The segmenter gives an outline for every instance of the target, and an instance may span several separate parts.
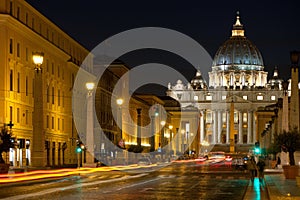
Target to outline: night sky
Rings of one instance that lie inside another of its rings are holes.
[[[209,53],[213,57],[221,44],[230,37],[232,26],[235,22],[236,12],[240,12],[241,21],[244,26],[246,37],[256,45],[260,51],[263,57],[266,71],[272,72],[274,65],[278,67],[280,76],[285,80],[290,77],[289,69],[290,63],[290,51],[295,50],[300,50],[300,7],[297,1],[284,0],[262,1],[196,1],[192,0],[188,1],[167,1],[163,0],[157,1],[116,1],[112,0],[108,1],[75,0],[71,1],[53,0],[49,1],[35,0],[25,0],[28,2],[72,37],[88,49],[91,50],[106,38],[123,31],[134,28],[149,26],[161,27],[173,29],[181,32],[191,37],[200,43]],[[160,56],[153,58],[147,58],[143,61],[134,61],[134,56],[129,57],[128,61],[130,65],[146,63],[153,59],[158,62]],[[184,71],[186,63],[178,61],[177,67]],[[194,73],[191,69],[187,67],[187,71]]]

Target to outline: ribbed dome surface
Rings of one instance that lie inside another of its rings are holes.
[[[236,23],[233,26],[232,32],[232,36],[220,47],[215,55],[213,62],[213,70],[225,70],[223,71],[230,70],[263,70],[263,60],[261,54],[256,46],[249,40],[244,36],[244,31],[242,23],[241,25],[239,14],[236,19]]]
[[[228,69],[232,68],[236,69],[245,70],[262,70],[263,62],[262,56],[261,55],[259,51],[255,45],[245,37],[241,36],[234,36],[229,39],[220,47],[215,56],[213,62],[213,66],[227,66]]]

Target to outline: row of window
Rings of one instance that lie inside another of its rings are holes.
[[[259,95],[256,96],[256,100],[260,101],[264,100],[264,96],[259,94]],[[210,95],[206,95],[205,98],[207,101],[211,101],[212,100],[212,96]],[[270,98],[270,100],[274,101],[276,100],[276,96],[272,95]],[[199,99],[199,96],[196,96],[195,94],[194,99],[196,101],[200,100]],[[248,100],[248,96],[244,95],[242,98],[245,100]],[[222,96],[221,98],[222,100],[226,100],[227,96]]]
[[[213,113],[208,111],[207,113],[206,111],[206,119],[205,117],[206,123],[212,123],[213,121]],[[240,119],[243,123],[247,123],[248,119],[248,113],[244,112],[246,113],[242,113],[242,119]],[[222,112],[221,115],[222,119],[222,123],[226,123],[227,121],[227,114],[226,112]],[[238,112],[234,112],[234,123],[239,123],[239,113]]]
[[[61,77],[63,81],[64,79],[64,68],[62,66],[58,65],[57,64],[56,68],[54,62],[51,62],[51,65],[49,59],[46,59],[45,65],[46,71],[47,72],[51,73],[52,75],[57,75],[57,77]],[[12,54],[14,53],[14,40],[11,38],[10,37],[9,44],[9,53]],[[17,43],[16,50],[16,54],[19,59],[21,56],[21,47],[20,43]],[[29,57],[30,56],[32,55],[28,53],[30,52],[29,51],[27,47],[25,49],[25,59],[28,63]],[[56,74],[55,73],[56,71]]]
[[[53,26],[39,17],[29,10],[31,8],[27,8],[22,5],[18,3],[15,3],[11,1],[10,3],[9,14],[34,31],[46,39],[53,44],[69,54],[73,58],[77,58],[76,61],[81,61],[85,58],[84,52],[72,45],[64,35],[59,33],[59,32],[54,30]]]
[[[52,87],[51,90],[51,94],[50,91],[50,87],[48,87],[46,93],[47,91],[46,98],[47,103],[50,103],[50,99],[51,99],[51,103],[54,104],[55,104],[55,87]],[[62,91],[59,89],[57,91],[57,105],[60,106],[64,107],[65,103],[65,98],[64,91],[60,92]]]
[[[50,122],[50,117],[48,114],[46,117],[46,128],[56,129],[55,128],[55,117],[51,116],[51,123]],[[64,119],[58,118],[57,119],[57,130],[65,131],[64,130]],[[28,125],[29,121],[29,111],[27,110],[26,109],[24,114],[23,112],[23,117],[25,117],[25,124]],[[20,108],[17,108],[16,113],[16,123],[21,123],[20,114]],[[10,117],[10,121],[13,122],[14,122],[13,112],[13,108],[11,105],[9,108]],[[51,128],[50,125],[50,123],[51,124]]]
[[[50,98],[52,104],[55,104],[55,87],[52,87],[51,90],[51,94],[50,91],[50,87],[47,87],[47,92],[46,96],[47,100],[47,103],[50,103]],[[65,94],[63,90],[62,93],[60,89],[57,89],[57,102],[58,106],[61,106],[61,104],[64,108],[64,102]],[[14,81],[13,70],[10,70],[10,91],[14,91]],[[17,88],[16,88],[17,93],[19,93],[21,92],[20,85],[21,80],[19,71],[17,74]],[[28,76],[26,76],[25,79],[25,95],[28,96]]]
[[[49,130],[51,124],[51,128],[52,129],[54,130],[55,128],[55,117],[51,116],[51,123],[50,122],[50,117],[48,114],[46,117],[46,128],[48,128]],[[57,130],[59,130],[64,131],[65,127],[64,126],[64,119],[57,118]]]
[[[17,108],[16,113],[17,111],[16,116],[16,121],[17,123],[21,123],[20,114],[20,108]],[[12,122],[14,121],[13,112],[13,107],[11,106],[9,107],[10,121]],[[26,110],[25,109],[25,113],[23,113],[23,117],[25,117],[25,124],[28,125],[28,115],[29,117],[28,112],[30,111]]]

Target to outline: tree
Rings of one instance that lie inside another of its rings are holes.
[[[294,129],[287,132],[288,131],[283,131],[283,133],[276,135],[275,134],[275,138],[274,142],[275,146],[280,147],[282,151],[290,153],[289,154],[289,162],[291,166],[295,165],[295,162],[294,153],[300,146],[300,133],[295,127]]]
[[[128,149],[129,152],[140,153],[143,151],[143,147],[139,145],[130,145]]]
[[[14,146],[14,141],[12,137],[12,132],[7,129],[5,125],[4,127],[1,128],[0,137],[0,163],[5,163],[4,158],[3,160],[2,153],[4,152],[8,152],[10,148],[14,148],[15,144]]]

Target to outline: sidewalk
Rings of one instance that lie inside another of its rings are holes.
[[[261,199],[259,200],[267,199],[274,200],[278,199],[283,200],[300,200],[300,187],[297,186],[296,181],[295,179],[287,179],[285,178],[283,172],[282,174],[282,169],[274,169],[276,170],[270,169],[266,169],[265,172],[265,178],[264,183],[260,183],[258,178],[255,178],[254,182],[249,181],[249,184],[246,191],[244,198],[246,200],[252,200]]]
[[[271,200],[280,199],[296,200],[300,200],[300,187],[297,186],[296,181],[295,179],[286,179],[283,174],[274,174],[272,175],[265,175],[265,179],[267,186],[268,193]]]

